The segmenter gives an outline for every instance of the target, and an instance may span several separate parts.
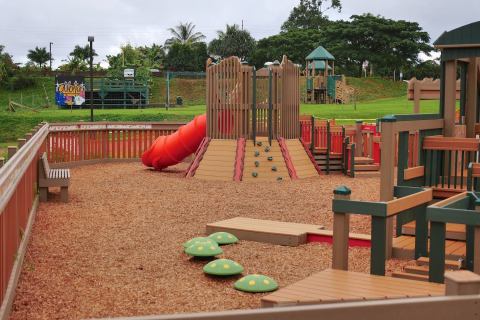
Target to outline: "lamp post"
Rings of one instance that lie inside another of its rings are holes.
[[[50,64],[49,62],[50,66],[50,71],[52,71],[52,48],[53,42],[50,42],[49,45],[49,56]]]
[[[88,39],[89,43],[90,55],[90,121],[92,122],[94,121],[93,114],[93,97],[94,99],[93,90],[93,48],[94,36],[89,36]]]

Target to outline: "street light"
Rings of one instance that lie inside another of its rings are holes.
[[[92,122],[94,121],[93,116],[93,48],[94,36],[90,36],[89,35],[88,40],[90,47],[89,46],[90,52],[90,121]]]

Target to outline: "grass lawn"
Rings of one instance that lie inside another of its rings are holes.
[[[398,97],[365,102],[359,102],[356,106],[352,104],[344,105],[301,105],[301,114],[312,114],[321,118],[337,119],[339,123],[352,123],[357,119],[371,121],[388,114],[407,114],[413,111],[413,103],[404,97]],[[56,122],[89,121],[90,117],[90,110],[86,109],[69,111],[52,107],[47,109],[41,109],[38,113],[27,111],[10,112],[0,111],[0,143],[7,143],[13,141],[22,136],[41,121]],[[96,121],[159,121],[170,120],[187,121],[198,115],[205,113],[205,105],[192,106],[166,109],[162,108],[136,109],[116,109],[94,110],[94,117]],[[438,101],[422,101],[421,112],[426,113],[433,113],[438,111]]]

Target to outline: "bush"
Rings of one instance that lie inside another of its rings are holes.
[[[26,89],[36,86],[36,82],[35,78],[25,75],[21,74],[11,77],[8,82],[8,86],[10,90],[15,91],[19,90]]]

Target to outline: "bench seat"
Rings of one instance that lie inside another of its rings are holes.
[[[51,169],[49,165],[46,153],[43,154],[40,160],[39,179],[40,201],[44,202],[48,200],[48,187],[60,187],[61,191],[60,194],[62,202],[68,202],[68,188],[70,184],[70,177],[71,177],[69,169]]]

